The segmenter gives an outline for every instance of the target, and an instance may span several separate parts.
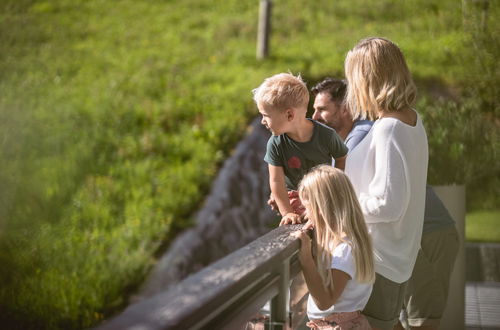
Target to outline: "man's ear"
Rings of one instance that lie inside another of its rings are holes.
[[[345,102],[341,102],[343,103],[340,103],[341,111],[341,113],[345,114],[348,113],[348,108],[346,103]]]
[[[292,121],[294,119],[295,113],[294,109],[292,108],[288,108],[290,109],[287,109],[285,113],[286,113],[286,117],[288,121]]]

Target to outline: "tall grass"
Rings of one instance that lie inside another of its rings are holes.
[[[191,223],[190,215],[200,204],[222,160],[226,158],[256,112],[249,92],[267,76],[282,71],[300,72],[311,79],[327,75],[342,75],[344,54],[362,37],[381,34],[394,40],[402,47],[422,91],[430,80],[472,101],[456,105],[470,104],[470,120],[477,111],[498,121],[497,101],[498,69],[493,59],[498,58],[498,4],[491,2],[485,31],[463,21],[462,8],[454,1],[371,1],[365,0],[325,2],[290,0],[274,0],[271,58],[261,63],[254,60],[258,5],[255,1],[227,0],[141,1],[3,0],[0,5],[0,195],[0,322],[10,328],[37,329],[85,328],[94,325],[121,308],[154,262],[154,254],[179,231]],[[495,151],[479,171],[486,179],[499,159]],[[433,120],[440,121],[440,105],[429,100],[418,106],[438,111]],[[441,132],[430,132],[435,155],[446,142],[436,140]],[[483,150],[498,142],[498,136],[491,133]],[[446,105],[446,118],[451,118],[454,105]]]

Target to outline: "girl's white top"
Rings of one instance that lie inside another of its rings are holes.
[[[308,298],[307,311],[308,319],[320,319],[333,313],[348,312],[363,310],[369,298],[372,291],[372,283],[361,283],[356,280],[356,267],[351,247],[348,243],[342,242],[335,249],[332,256],[331,268],[340,270],[348,274],[352,278],[348,281],[344,290],[334,305],[333,305],[328,309],[323,311],[318,308],[310,294]]]
[[[351,180],[359,200],[368,228],[373,240],[375,255],[375,271],[393,282],[402,283],[410,278],[420,245],[423,224],[428,160],[428,147],[426,133],[418,113],[416,126],[410,126],[395,118],[383,118],[376,121],[368,134],[347,157],[345,172]]]

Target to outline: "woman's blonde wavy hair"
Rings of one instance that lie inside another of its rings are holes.
[[[300,198],[305,206],[309,218],[314,222],[315,230],[316,253],[315,258],[316,266],[321,277],[325,288],[333,289],[333,285],[331,269],[332,256],[336,243],[345,242],[351,246],[356,268],[356,280],[360,282],[373,282],[375,278],[373,249],[371,237],[368,232],[358,200],[353,187],[348,177],[340,170],[328,165],[321,165],[314,168],[303,177],[298,189]],[[345,238],[341,234],[345,232]]]
[[[375,37],[361,40],[353,49],[348,52],[345,62],[345,72],[348,83],[346,102],[354,119],[377,119],[381,111],[398,111],[413,107],[416,99],[417,91],[403,55],[398,46],[388,39]]]

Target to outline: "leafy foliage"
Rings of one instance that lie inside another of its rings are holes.
[[[498,207],[498,196],[500,196],[500,170],[499,157],[500,143],[498,123],[490,119],[491,114],[483,114],[475,100],[470,99],[459,104],[453,102],[437,101],[431,102],[423,98],[419,103],[418,108],[423,114],[426,130],[429,136],[429,159],[428,182],[436,185],[451,184],[467,184],[468,196],[467,195],[469,209],[482,208],[494,209]]]

